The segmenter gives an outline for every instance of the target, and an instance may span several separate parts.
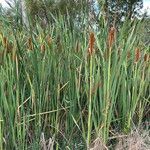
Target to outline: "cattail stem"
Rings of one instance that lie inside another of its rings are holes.
[[[90,57],[90,76],[89,91],[89,97],[88,110],[89,114],[88,112],[88,131],[87,140],[87,144],[88,148],[89,148],[91,136],[91,132],[92,122],[91,118],[92,120],[92,76],[93,68],[92,55]]]
[[[91,121],[92,117],[92,113],[91,115],[92,111],[92,86],[93,70],[93,55],[92,55],[94,51],[94,44],[95,40],[94,33],[90,33],[89,46],[88,53],[89,51],[90,61],[90,67],[89,74],[90,78],[89,89],[89,97],[88,110],[89,114],[88,112],[88,126],[87,141],[87,146],[89,149],[89,147],[91,136],[92,120]]]

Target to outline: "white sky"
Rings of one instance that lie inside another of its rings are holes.
[[[150,0],[143,0],[143,7],[142,12],[148,11],[147,12],[149,16],[150,14]]]
[[[7,5],[5,1],[6,0],[0,0],[0,4],[1,3],[3,7],[7,7]]]
[[[150,0],[143,0],[143,7],[142,12],[143,12],[147,11],[150,16]],[[0,4],[1,3],[3,7],[7,7],[8,6],[6,2],[5,1],[5,0],[0,0]],[[10,0],[7,0],[8,1]]]

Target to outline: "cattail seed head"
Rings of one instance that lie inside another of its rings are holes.
[[[92,32],[90,33],[89,42],[89,46],[88,51],[90,55],[92,55],[94,50],[94,46],[95,40],[94,33]]]
[[[111,27],[108,34],[108,44],[109,50],[111,48],[115,40],[116,32],[116,31],[115,27]]]
[[[52,40],[50,36],[48,36],[46,37],[46,41],[48,45],[49,46],[50,46],[52,42]]]
[[[33,50],[33,46],[32,39],[31,36],[28,40],[28,44],[27,42],[28,48],[29,50]]]
[[[138,62],[141,56],[141,53],[139,48],[136,48],[135,51],[135,62]]]
[[[42,44],[40,48],[41,52],[45,52],[46,49],[45,44]]]
[[[149,54],[145,54],[144,57],[144,62],[146,62],[150,60],[150,55]]]
[[[6,48],[8,45],[8,41],[6,37],[3,37],[3,46]]]

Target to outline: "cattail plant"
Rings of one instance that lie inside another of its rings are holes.
[[[92,57],[94,52],[94,48],[95,40],[94,34],[95,33],[91,32],[89,38],[89,44],[88,53],[90,57],[90,61],[89,72],[89,94],[88,98],[89,96],[88,109],[88,126],[87,141],[87,147],[89,147],[91,138],[92,121],[92,120],[91,116],[92,118],[92,95],[93,79],[93,57]]]
[[[147,62],[150,60],[150,56],[147,52],[145,55],[144,53],[144,61]]]
[[[104,57],[108,59],[109,55],[110,57],[112,52],[112,47],[115,41],[116,37],[116,29],[114,26],[110,28],[108,33],[107,40],[107,49],[104,56],[106,56]]]
[[[4,51],[6,51],[6,53],[11,53],[13,48],[13,44],[9,41],[7,37],[3,37],[3,41]]]
[[[135,51],[135,62],[138,62],[140,60],[141,56],[141,52],[139,48],[136,48]]]
[[[33,50],[33,44],[31,36],[30,39],[29,37],[27,43],[28,49],[29,50]]]
[[[90,56],[94,53],[94,48],[95,40],[94,33],[92,31],[90,34],[89,41],[89,45],[88,52]]]
[[[52,38],[48,35],[46,37],[46,42],[48,46],[51,46],[52,42]]]
[[[111,49],[115,41],[116,35],[116,30],[114,26],[110,28],[108,35],[108,49]]]
[[[45,52],[46,48],[45,44],[43,44],[45,43],[41,44],[40,49],[42,53]]]

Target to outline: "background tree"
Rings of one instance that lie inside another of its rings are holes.
[[[59,17],[57,16],[62,15],[64,19],[69,19],[70,22],[74,22],[77,18],[78,19],[81,21],[80,19],[83,13],[85,13],[85,11],[88,11],[88,7],[90,7],[90,5],[88,5],[89,1],[83,0],[59,0],[61,1],[54,0],[48,1],[50,0],[42,0],[44,1],[38,0],[26,0],[26,2],[27,8],[32,20],[36,20],[37,18],[39,19],[46,20],[46,22],[54,22],[53,17]]]
[[[106,0],[104,1],[99,1],[99,11],[102,11],[103,15],[104,13],[105,18],[107,21],[109,23],[113,21],[118,22],[122,21],[125,17],[128,17],[130,19],[133,17],[139,16],[140,15],[140,11],[139,11],[143,6],[143,1],[141,0]]]
[[[101,19],[102,18],[98,19],[98,14],[103,14],[105,21],[109,24],[114,24],[115,21],[118,25],[126,16],[130,19],[133,17],[140,15],[139,11],[142,7],[143,5],[143,1],[141,0],[58,0],[9,0],[11,1],[6,0],[11,7],[10,8],[15,10],[11,11],[11,12],[15,11],[14,15],[15,14],[19,14],[15,17],[17,21],[21,22],[21,24],[28,24],[26,19],[30,19],[30,21],[34,24],[37,22],[41,21],[44,26],[46,24],[55,22],[55,18],[56,18],[60,15],[64,17],[62,18],[72,26],[77,25],[77,26],[84,25],[84,22],[89,22],[93,27],[93,24],[99,23]],[[27,18],[28,15],[31,18]],[[15,6],[15,8],[12,7]]]

